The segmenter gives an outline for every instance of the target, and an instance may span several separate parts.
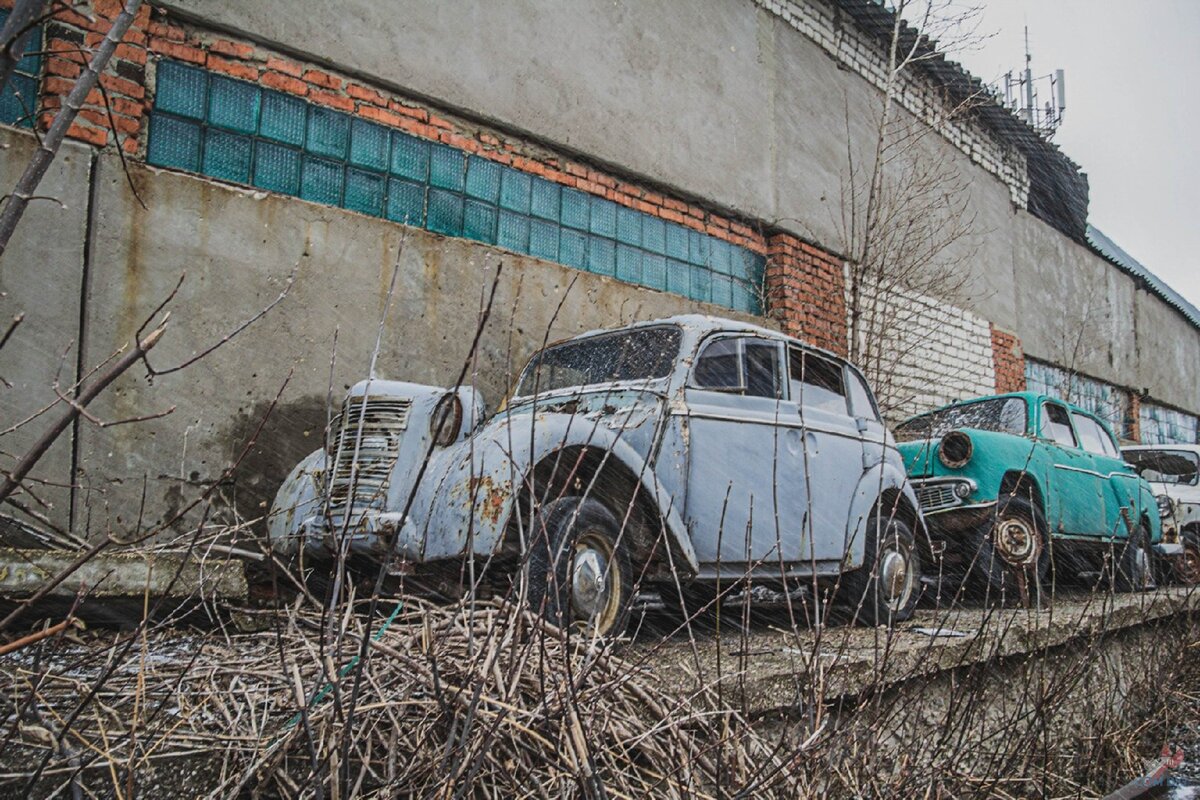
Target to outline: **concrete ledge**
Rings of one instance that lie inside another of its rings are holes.
[[[727,701],[753,714],[807,707],[815,700],[825,702],[972,665],[984,665],[999,659],[1043,656],[1048,650],[1079,642],[1082,647],[1092,640],[1200,609],[1200,589],[1177,587],[1144,594],[1061,594],[1049,609],[976,609],[924,610],[895,630],[844,626],[803,628],[795,632],[755,625],[748,633],[724,633],[741,622],[740,613],[725,608],[719,634],[697,634],[695,646],[682,634],[662,644],[634,646],[666,684],[678,686],[682,695],[719,688]]]

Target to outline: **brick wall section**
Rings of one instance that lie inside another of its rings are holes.
[[[1133,441],[1138,443],[1142,442],[1140,429],[1142,397],[1137,391],[1129,391],[1129,411],[1130,415],[1129,426],[1129,433]]]
[[[847,321],[844,296],[845,278],[844,266],[838,258],[789,234],[777,234],[769,238],[765,281],[768,304],[771,314],[789,334],[844,356],[847,351]]]
[[[100,147],[107,146],[114,139],[128,153],[137,153],[143,134],[146,94],[147,32],[151,11],[149,5],[143,5],[100,78],[100,87],[90,92],[67,136]],[[42,82],[38,123],[42,130],[47,129],[94,50],[104,38],[123,5],[119,0],[94,0],[90,9],[82,5],[60,11],[45,26],[46,52],[45,74]]]
[[[991,335],[995,372],[996,393],[1023,391],[1026,389],[1025,370],[1025,360],[1020,341],[1017,335],[1000,330],[993,325],[991,329]]]

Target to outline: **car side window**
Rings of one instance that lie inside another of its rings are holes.
[[[878,411],[864,380],[857,372],[847,367],[845,371],[849,390],[850,409],[853,417],[880,421]]]
[[[789,386],[791,399],[802,406],[821,409],[846,414],[848,410],[843,368],[837,363],[795,347],[789,347]]]
[[[1068,413],[1065,407],[1054,403],[1044,403],[1040,431],[1042,437],[1050,439],[1058,444],[1069,447],[1079,447],[1072,430]]]
[[[1089,417],[1076,413],[1072,415],[1082,448],[1087,451],[1099,455],[1109,455],[1104,445],[1104,441],[1107,437],[1097,423]]]
[[[714,340],[705,346],[697,360],[693,374],[693,385],[699,388],[737,393],[748,396],[779,398],[782,385],[779,360],[779,345],[768,340],[744,337],[728,337]]]

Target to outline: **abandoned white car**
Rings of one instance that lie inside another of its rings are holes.
[[[462,581],[468,577],[527,576],[526,599],[553,621],[605,635],[622,629],[635,591],[657,590],[667,604],[689,610],[716,597],[718,587],[760,585],[795,591],[798,586],[833,588],[859,619],[872,625],[907,618],[916,604],[920,580],[919,537],[925,529],[901,459],[861,372],[839,358],[768,329],[694,314],[589,333],[550,346],[533,356],[501,411],[484,420],[484,404],[476,391],[370,379],[351,388],[327,447],[313,453],[294,469],[279,492],[268,524],[273,545],[281,553],[369,558],[420,586]]]
[[[1151,486],[1160,504],[1164,544],[1172,548],[1172,566],[1175,580],[1190,585],[1200,584],[1200,445],[1141,445],[1122,448],[1122,455]]]

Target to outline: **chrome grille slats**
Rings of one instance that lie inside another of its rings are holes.
[[[331,453],[334,466],[330,473],[329,500],[331,510],[341,512],[349,506],[354,509],[379,505],[383,501],[392,469],[398,456],[400,443],[407,426],[412,403],[411,398],[374,397],[349,397],[342,409],[337,430],[331,442]]]
[[[960,499],[955,495],[953,483],[936,483],[917,486],[916,491],[917,498],[923,512],[927,513],[951,507],[960,504]]]

